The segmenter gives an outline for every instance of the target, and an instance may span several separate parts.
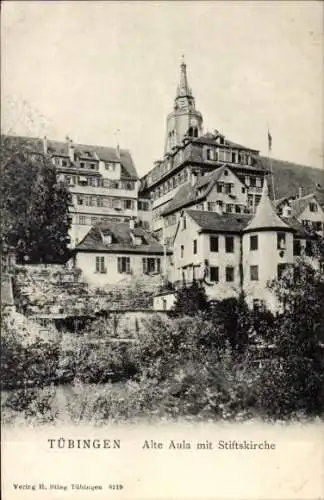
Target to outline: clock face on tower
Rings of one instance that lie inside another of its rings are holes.
[[[190,121],[191,126],[197,126],[198,124],[197,120],[196,118],[192,118]]]

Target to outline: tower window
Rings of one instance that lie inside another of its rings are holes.
[[[253,265],[251,266],[250,267],[250,280],[253,281],[257,281],[259,280],[259,276],[258,267],[257,265]]]
[[[286,248],[286,233],[282,232],[278,232],[277,235],[277,249],[281,250]]]
[[[258,235],[252,235],[254,236],[250,236],[250,249],[251,251],[256,250],[258,250]]]
[[[195,240],[197,239],[193,240],[193,254],[197,254],[197,240]]]

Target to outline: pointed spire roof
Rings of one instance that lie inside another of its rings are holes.
[[[187,75],[186,68],[186,64],[183,56],[182,55],[182,59],[180,67],[180,82],[177,89],[177,97],[190,96],[192,96],[192,92],[188,85]]]
[[[262,196],[259,204],[257,207],[256,212],[254,216],[250,222],[243,231],[246,232],[261,230],[277,230],[294,231],[291,227],[286,224],[277,214],[275,209],[269,197],[268,190],[268,184],[266,178],[263,185]]]

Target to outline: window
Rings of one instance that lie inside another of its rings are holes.
[[[226,204],[226,212],[228,213],[232,213],[233,205],[231,204]]]
[[[209,269],[209,278],[211,282],[218,282],[219,280],[219,268],[214,266],[211,266]]]
[[[256,187],[256,178],[254,177],[250,177],[250,186],[252,187]]]
[[[86,224],[86,217],[84,216],[79,216],[79,224],[84,225]]]
[[[216,210],[216,203],[214,202],[207,202],[207,210],[211,212],[215,212]]]
[[[255,206],[258,206],[259,202],[260,204],[261,199],[261,195],[255,195]]]
[[[105,264],[105,257],[103,256],[96,256],[96,272],[99,273],[106,273],[107,271]]]
[[[160,258],[144,258],[142,259],[143,267],[143,272],[144,274],[153,273],[160,273],[161,269],[160,260]]]
[[[118,273],[123,273],[130,274],[130,258],[128,257],[118,257],[117,261],[118,267]]]
[[[85,168],[85,163],[84,162],[80,162],[80,168]]]
[[[186,218],[187,217],[183,216],[182,221],[182,230],[185,230],[186,228]]]
[[[237,161],[237,154],[234,152],[232,152],[232,156],[231,161],[232,163],[236,163]]]
[[[81,196],[77,196],[77,204],[79,205],[83,205],[84,203],[84,198]]]
[[[250,236],[250,249],[251,251],[258,250],[258,235],[252,235],[254,236]]]
[[[231,267],[229,266],[225,268],[225,274],[226,282],[233,282],[234,280],[234,267]]]
[[[225,239],[225,249],[226,253],[233,253],[234,251],[234,237],[232,236],[226,236]]]
[[[322,231],[322,222],[318,221],[314,221],[316,222],[313,222],[313,227],[314,231],[318,232],[321,231]]]
[[[67,166],[67,160],[62,159],[62,166]]]
[[[218,236],[211,236],[210,239],[210,251],[213,252],[218,252],[219,250],[219,240]]]
[[[214,158],[214,153],[212,149],[207,149],[207,160],[213,160]]]
[[[235,205],[235,213],[241,213],[241,209],[240,205]]]
[[[193,240],[193,254],[197,254],[197,240],[195,240],[197,239]]]
[[[229,184],[225,184],[225,191],[227,194],[231,194],[232,190],[232,185],[228,183]]]
[[[277,249],[285,249],[286,247],[286,233],[282,232],[278,232],[277,235]]]
[[[133,200],[129,200],[127,199],[125,200],[124,201],[124,208],[126,209],[130,209],[130,211],[133,207]]]
[[[217,183],[217,192],[219,193],[223,192],[223,185],[219,183]]]
[[[184,245],[181,245],[180,250],[180,258],[183,258],[184,256]]]
[[[245,187],[242,187],[241,190],[244,195],[245,192]]]
[[[296,256],[300,256],[301,254],[301,240],[299,239],[295,239],[294,237],[293,246],[293,255]]]
[[[250,266],[250,280],[253,281],[258,281],[259,279],[258,267],[257,265],[254,265]]]
[[[96,224],[98,219],[96,218],[98,217],[91,217],[91,225],[95,225]]]
[[[310,212],[316,212],[318,211],[318,207],[316,203],[311,203],[310,202],[309,207]]]
[[[144,211],[148,211],[149,209],[149,202],[147,201],[143,201],[139,200],[138,203],[138,209]]]

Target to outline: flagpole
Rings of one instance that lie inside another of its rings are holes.
[[[272,137],[270,133],[269,124],[268,122],[267,126],[268,134],[268,151],[270,163],[270,170],[272,182],[273,201],[274,202],[276,198],[275,191],[275,186],[273,169],[272,158]]]

